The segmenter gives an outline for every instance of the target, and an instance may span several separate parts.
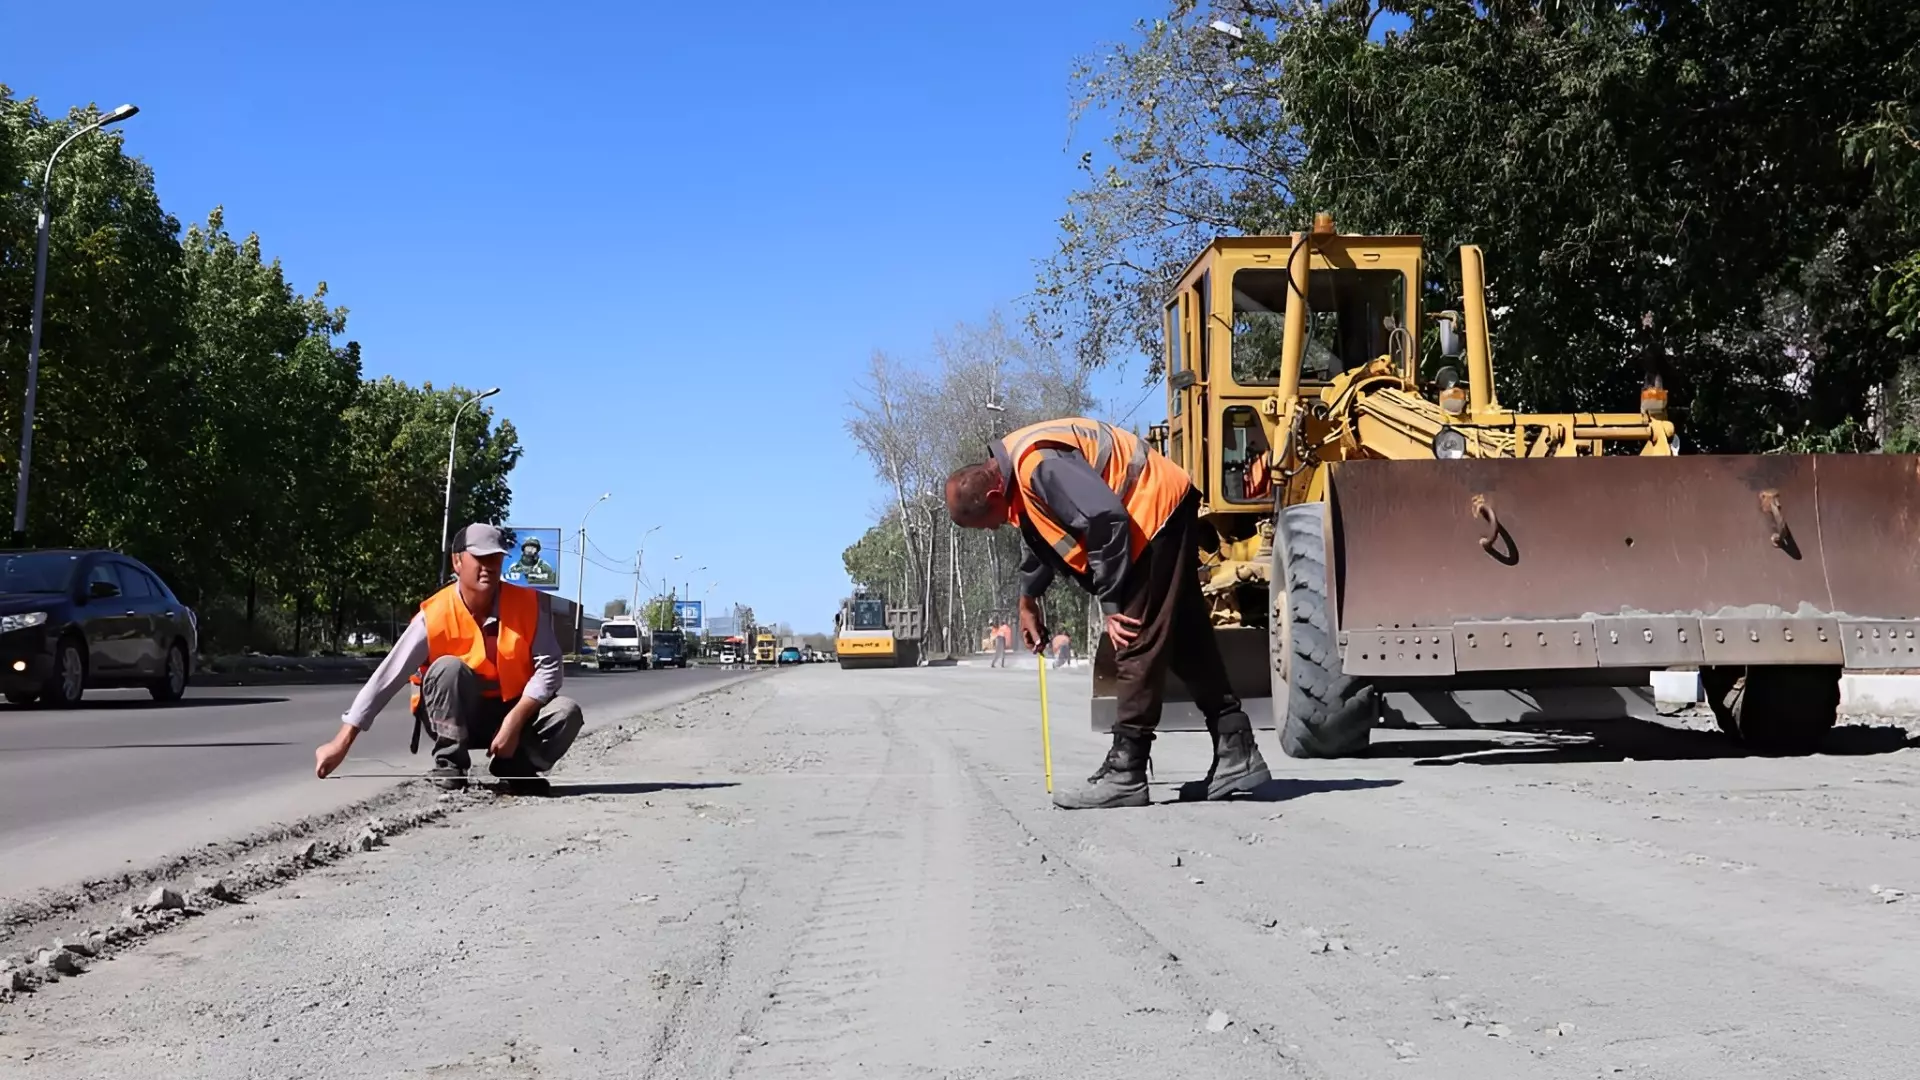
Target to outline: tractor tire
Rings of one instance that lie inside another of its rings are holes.
[[[1777,755],[1807,755],[1818,751],[1837,720],[1842,668],[1822,665],[1761,665],[1702,669],[1703,687],[1719,728],[1756,752]]]
[[[1292,758],[1337,758],[1365,754],[1376,719],[1376,694],[1370,684],[1344,675],[1327,596],[1327,560],[1325,548],[1325,504],[1317,502],[1283,508],[1278,515],[1272,570],[1273,613],[1269,623],[1269,645],[1274,677],[1271,697],[1282,751]]]

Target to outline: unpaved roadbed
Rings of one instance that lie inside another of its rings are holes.
[[[814,668],[745,683],[651,718],[582,772],[617,779],[580,796],[502,802],[447,817],[240,905],[227,906],[0,1010],[0,1069],[38,1077],[1102,1077],[1117,1076],[1883,1078],[1907,1075],[1919,1046],[1920,916],[1913,858],[1915,750],[1795,760],[1733,756],[1711,735],[1624,723],[1597,732],[1384,732],[1373,759],[1295,763],[1262,742],[1279,778],[1251,802],[1081,814],[1052,811],[1041,788],[1031,672],[971,669],[853,672]],[[1055,683],[1056,776],[1063,784],[1088,771],[1104,745],[1085,731],[1083,691]],[[1205,738],[1171,735],[1156,744],[1156,798],[1205,769]]]

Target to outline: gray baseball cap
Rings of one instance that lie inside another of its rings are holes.
[[[462,528],[454,536],[451,547],[454,552],[464,552],[478,556],[504,554],[508,550],[505,531],[495,524],[473,523]]]

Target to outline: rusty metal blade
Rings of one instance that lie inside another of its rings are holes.
[[[1920,457],[1901,455],[1694,456],[1343,462],[1332,466],[1329,487],[1333,587],[1340,629],[1439,626],[1510,619],[1544,620],[1647,613],[1836,615],[1876,618],[1920,618]]]

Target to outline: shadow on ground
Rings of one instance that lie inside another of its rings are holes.
[[[189,691],[189,696],[170,702],[161,702],[142,697],[102,698],[88,696],[68,712],[79,712],[124,710],[131,711],[147,711],[181,709],[195,710],[205,708],[266,705],[284,703],[290,699],[283,697],[251,696],[196,696]],[[38,704],[10,706],[11,711],[57,711]]]
[[[1208,805],[1236,802],[1283,802],[1314,794],[1344,791],[1368,790],[1396,786],[1403,782],[1397,779],[1336,778],[1330,779],[1302,778],[1275,778],[1250,791],[1208,804],[1198,798],[1197,793],[1189,792],[1195,797],[1162,800],[1169,803],[1190,802]],[[1176,791],[1185,785],[1177,785]]]
[[[1509,737],[1429,739],[1377,739],[1364,756],[1371,758],[1412,758],[1418,766],[1553,764],[1583,764],[1627,761],[1673,761],[1782,756],[1752,749],[1720,733],[1676,728],[1635,718],[1595,722],[1534,722],[1500,727]],[[1891,753],[1920,743],[1913,735],[1895,725],[1844,725],[1831,731],[1818,752],[1823,755],[1855,756]]]
[[[699,782],[612,782],[598,783],[591,781],[568,782],[562,779],[553,779],[550,785],[551,796],[558,797],[599,794],[604,795],[634,795],[655,793],[663,791],[700,790],[737,787],[738,783],[729,781]]]

